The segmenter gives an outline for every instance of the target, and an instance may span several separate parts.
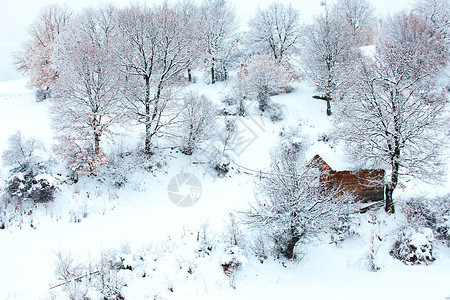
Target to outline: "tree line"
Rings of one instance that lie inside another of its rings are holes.
[[[30,77],[30,86],[38,90],[40,98],[50,98],[52,102],[52,118],[58,141],[56,151],[76,171],[82,173],[96,172],[108,159],[101,146],[102,138],[113,138],[117,127],[134,121],[145,128],[144,152],[151,155],[156,137],[163,135],[170,126],[179,124],[180,117],[202,120],[210,118],[211,105],[193,95],[186,96],[182,102],[178,101],[177,88],[193,80],[193,70],[201,70],[209,84],[229,80],[231,70],[237,71],[233,86],[233,99],[237,104],[237,115],[245,115],[245,100],[257,99],[261,112],[270,109],[270,95],[284,91],[290,81],[305,78],[316,87],[319,99],[326,100],[327,116],[332,114],[331,104],[335,105],[337,136],[348,143],[349,151],[360,165],[385,167],[390,170],[386,193],[386,211],[394,212],[392,196],[401,175],[421,175],[431,179],[440,168],[442,131],[445,126],[443,115],[448,99],[441,72],[448,65],[450,40],[449,25],[450,8],[448,0],[418,0],[411,12],[402,12],[382,20],[376,19],[373,7],[365,0],[339,0],[331,5],[323,2],[323,11],[309,24],[301,24],[300,13],[290,5],[273,3],[265,9],[258,9],[248,23],[250,29],[244,33],[239,30],[234,9],[227,0],[206,0],[199,4],[187,1],[149,6],[138,4],[122,8],[106,5],[75,13],[65,6],[50,6],[44,9],[30,27],[31,38],[17,56],[17,66]],[[193,153],[196,128],[192,125],[185,135],[192,136],[185,143],[185,154]],[[197,118],[196,113],[202,113],[206,116]]]

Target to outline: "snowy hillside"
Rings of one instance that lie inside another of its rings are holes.
[[[128,285],[122,290],[127,299],[143,299],[155,297],[181,299],[192,298],[251,299],[297,298],[377,299],[381,298],[440,299],[450,296],[447,283],[450,278],[450,251],[444,246],[437,247],[437,259],[431,266],[407,266],[389,256],[386,246],[377,241],[371,246],[371,239],[396,231],[402,221],[402,215],[388,217],[382,212],[360,215],[360,233],[337,245],[329,244],[329,236],[305,249],[305,255],[299,262],[281,262],[269,257],[262,264],[249,248],[240,249],[243,262],[233,281],[222,272],[221,262],[229,246],[229,214],[245,209],[254,196],[254,183],[257,178],[239,172],[237,166],[227,178],[214,178],[200,165],[192,165],[192,158],[173,151],[165,152],[164,166],[155,172],[130,174],[129,182],[122,189],[103,185],[98,178],[83,178],[74,185],[62,185],[54,202],[36,208],[31,216],[24,216],[21,230],[16,226],[0,231],[1,299],[33,299],[63,294],[61,286],[49,291],[49,287],[57,284],[54,273],[57,252],[70,253],[79,261],[85,262],[97,260],[101,252],[113,249],[133,266],[133,271],[125,270],[119,272]],[[274,101],[285,105],[286,119],[279,123],[273,123],[267,118],[260,119],[257,111],[242,120],[242,125],[260,120],[263,126],[255,141],[236,158],[236,163],[256,170],[267,169],[271,149],[276,142],[277,134],[281,127],[299,123],[309,143],[308,158],[319,152],[336,169],[348,167],[341,150],[318,141],[318,137],[330,129],[330,119],[324,115],[324,103],[311,98],[313,90],[302,82],[294,93],[273,97]],[[24,89],[23,82],[2,82],[1,93],[2,151],[6,146],[7,136],[20,128],[27,135],[38,136],[50,144],[52,133],[48,125],[47,102],[36,103],[31,94]],[[168,199],[167,188],[170,179],[181,171],[193,173],[201,180],[202,192],[198,203],[188,208],[177,207]],[[218,100],[226,85],[211,87],[200,83],[189,87]],[[367,266],[367,257],[370,247],[376,247],[376,261],[382,270],[372,273]],[[212,247],[208,254],[200,253],[204,243]],[[241,232],[243,241],[251,233]]]
[[[52,0],[38,0],[16,19],[29,22],[29,36],[19,26],[3,33],[8,41],[0,41],[0,53],[8,52],[9,57],[0,59],[0,107],[0,299],[33,299],[110,300],[133,299],[450,299],[450,202],[449,129],[450,2],[446,0],[389,1],[351,0],[292,2],[217,0],[140,3],[128,4],[122,0],[81,10],[91,2],[83,0],[73,7],[52,4],[42,9],[33,21],[31,11]],[[0,20],[10,22],[17,5],[8,3],[9,15]],[[12,74],[13,68],[24,72],[19,80]],[[14,67],[11,62],[14,47]]]

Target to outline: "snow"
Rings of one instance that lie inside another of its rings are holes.
[[[115,189],[91,178],[81,178],[76,185],[62,185],[56,201],[36,209],[30,222],[35,227],[11,228],[0,232],[0,257],[0,299],[34,299],[48,295],[49,284],[55,283],[54,266],[57,250],[69,251],[82,261],[97,258],[103,250],[127,248],[132,250],[124,256],[126,264],[139,270],[130,274],[130,282],[124,293],[131,299],[141,299],[146,295],[152,298],[153,292],[175,299],[198,298],[243,299],[254,298],[267,299],[274,298],[357,299],[402,298],[419,299],[444,298],[450,295],[450,291],[446,288],[450,275],[450,250],[442,246],[437,248],[438,258],[431,266],[405,266],[388,255],[389,249],[380,242],[376,246],[378,250],[377,263],[383,267],[376,274],[367,270],[366,263],[371,237],[378,234],[383,236],[395,231],[402,217],[376,216],[379,226],[372,225],[369,215],[362,216],[360,234],[336,246],[324,240],[307,248],[302,259],[296,263],[266,260],[262,265],[255,256],[239,249],[225,247],[223,240],[230,213],[243,210],[254,197],[254,177],[234,172],[233,176],[217,180],[204,167],[192,164],[189,158],[173,150],[166,155],[165,164],[161,169],[152,173],[136,173],[129,177],[130,183],[123,189]],[[243,152],[235,157],[237,163],[256,170],[267,168],[270,161],[270,151],[277,141],[279,129],[298,123],[309,143],[308,155],[320,154],[334,169],[352,167],[344,158],[342,149],[317,140],[331,129],[330,117],[325,117],[325,102],[312,99],[313,89],[301,82],[293,93],[272,97],[272,101],[285,105],[286,119],[276,124],[263,117],[263,126],[256,138]],[[48,123],[48,103],[35,103],[31,93],[24,92],[24,80],[1,84],[0,94],[21,91],[19,95],[3,99],[0,104],[3,124],[1,150],[5,149],[8,135],[19,129],[31,136],[38,135],[50,145],[52,133]],[[169,180],[181,171],[193,173],[201,180],[202,196],[196,205],[185,208],[176,207],[169,199],[166,191]],[[188,231],[195,237],[207,223],[215,246],[210,255],[200,258],[192,254],[197,244],[196,240],[184,241]],[[227,87],[222,83],[211,87],[201,82],[189,87],[207,95],[218,104]],[[235,290],[231,286],[231,279],[222,272],[221,264],[232,259],[242,262],[234,278]],[[148,259],[144,266],[135,258],[136,249],[151,248],[150,244],[163,249],[143,253],[157,256],[158,260],[153,264]],[[239,126],[260,124],[260,116],[250,108],[252,114],[242,119]],[[179,272],[178,264],[186,269],[188,265],[196,266],[194,276]],[[141,278],[137,275],[154,269],[152,277]],[[415,236],[420,244],[425,234]],[[174,292],[168,290],[167,285],[172,285]]]
[[[450,297],[450,249],[442,245],[435,247],[437,260],[428,266],[406,266],[389,255],[389,248],[404,219],[401,213],[387,217],[383,211],[361,215],[357,234],[336,245],[327,237],[304,248],[302,259],[294,262],[275,260],[271,256],[262,263],[252,252],[235,245],[229,245],[229,216],[245,209],[255,197],[255,177],[243,173],[237,164],[256,171],[268,169],[271,151],[278,141],[280,128],[299,126],[304,137],[296,137],[293,141],[308,143],[307,160],[318,154],[335,170],[352,169],[352,164],[348,161],[342,146],[331,139],[327,142],[323,141],[324,134],[332,139],[332,120],[340,116],[325,116],[325,102],[312,99],[314,88],[302,82],[295,85],[294,93],[272,97],[273,102],[283,104],[286,118],[275,124],[258,113],[256,103],[249,103],[251,114],[238,120],[239,131],[253,140],[248,146],[233,154],[236,163],[229,177],[215,178],[204,165],[194,165],[195,157],[187,157],[175,150],[162,153],[164,163],[161,168],[151,172],[138,172],[127,174],[128,183],[121,189],[101,182],[101,178],[80,178],[79,182],[73,185],[61,184],[55,201],[33,208],[33,215],[23,216],[24,224],[22,228],[13,227],[0,230],[0,299],[50,299],[49,286],[57,283],[54,272],[57,251],[69,251],[80,261],[96,260],[104,250],[118,249],[124,265],[132,267],[135,271],[121,270],[129,285],[123,290],[128,299],[152,299],[157,296],[173,299],[379,299],[444,299]],[[38,137],[50,150],[53,143],[53,134],[50,124],[48,101],[37,103],[32,92],[25,87],[27,78],[0,82],[0,153],[7,148],[9,136],[20,129],[26,137]],[[202,183],[202,196],[192,207],[178,207],[171,202],[167,194],[169,180],[181,172],[193,173]],[[20,7],[8,1],[7,15],[19,15],[17,29],[10,17],[0,18],[13,33],[2,32],[1,38],[18,35],[7,44],[8,48],[18,48],[19,41],[24,39],[24,27],[37,13],[39,5],[53,1],[27,1],[29,8],[24,14],[15,13],[25,5],[21,2]],[[396,201],[418,194],[443,194],[450,190],[449,181],[437,186],[414,181],[404,182],[405,190],[395,192]],[[217,104],[230,92],[227,83],[206,84],[197,73],[197,83],[184,88],[205,95]],[[242,19],[248,18],[258,6],[265,7],[271,1],[233,1]],[[123,134],[110,149],[124,143],[126,147],[139,144],[141,128],[123,129]],[[294,5],[303,9],[302,15],[307,21],[320,10],[320,0],[311,2],[297,1]],[[372,1],[380,12],[393,11],[410,3],[406,1]],[[221,265],[232,260],[239,261],[241,265],[236,272],[234,279],[225,275]],[[204,230],[209,232],[208,242],[214,246],[209,254],[205,254],[204,245],[196,238]],[[375,248],[376,256],[375,262],[381,269],[376,273],[368,269],[368,252]],[[426,230],[411,236],[417,246],[429,241],[430,232]],[[6,180],[8,171],[0,163],[0,180]],[[37,178],[57,182],[50,174],[41,174]],[[56,289],[57,300],[64,297],[63,289]],[[1,73],[0,78],[15,78],[11,73]],[[80,1],[77,6],[91,5],[93,1]],[[10,69],[6,58],[1,62]],[[251,236],[251,232],[243,232],[243,236]],[[1,50],[7,43],[0,43]],[[374,50],[367,48],[366,54]],[[192,275],[187,271],[194,268]]]
[[[40,174],[34,177],[34,179],[38,181],[41,180],[46,180],[50,185],[54,185],[55,183],[55,178],[49,174],[45,173],[41,174]]]
[[[429,241],[428,240],[427,236],[425,234],[416,232],[417,233],[412,234],[411,239],[411,244],[419,248],[424,245],[427,245]]]

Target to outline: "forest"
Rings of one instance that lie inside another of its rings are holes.
[[[243,27],[239,25],[235,9],[228,0],[183,1],[154,4],[137,3],[122,7],[110,3],[75,11],[66,5],[51,5],[43,8],[29,26],[29,39],[15,55],[15,66],[24,76],[21,95],[2,96],[3,88],[13,83],[0,83],[0,126],[14,132],[2,148],[0,168],[0,236],[2,264],[8,269],[0,280],[12,284],[0,296],[6,299],[156,299],[205,297],[259,299],[278,297],[357,298],[368,288],[378,290],[366,298],[450,298],[446,283],[450,277],[450,206],[448,166],[449,151],[450,37],[450,4],[448,0],[416,0],[410,9],[380,18],[368,0],[322,1],[320,10],[309,23],[302,22],[302,13],[289,4],[275,3],[257,9]],[[340,171],[350,173],[363,190],[381,185],[383,197],[375,201],[362,199],[343,181],[329,181]],[[30,275],[21,280],[17,267],[26,262]],[[38,136],[29,135],[23,127],[40,129]],[[325,157],[327,169],[316,157]],[[395,279],[409,273],[396,285]]]

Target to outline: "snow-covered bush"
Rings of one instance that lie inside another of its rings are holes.
[[[450,194],[433,198],[414,198],[410,199],[403,204],[402,209],[407,218],[408,226],[417,229],[424,227],[431,228],[433,231],[435,238],[442,241],[448,245],[450,245]]]
[[[37,102],[41,102],[45,100],[46,99],[50,98],[51,94],[50,93],[50,89],[37,89],[35,92],[35,98]]]
[[[213,249],[214,245],[212,244],[214,243],[209,228],[209,223],[205,223],[200,226],[200,227],[197,232],[197,238],[198,246],[196,252],[199,257],[203,257],[210,254]]]
[[[95,285],[96,289],[100,292],[104,299],[125,299],[122,290],[125,285],[123,278],[119,274],[119,270],[123,268],[123,262],[117,255],[116,251],[105,251],[101,253],[100,261],[96,265],[96,271],[98,271],[98,276],[96,276]]]
[[[408,265],[429,264],[435,260],[433,253],[433,245],[432,243],[434,238],[432,230],[429,228],[422,228],[419,232],[415,229],[411,228],[405,228],[399,235],[390,252],[393,257],[399,260]]]
[[[221,266],[224,272],[230,279],[230,286],[236,289],[235,277],[236,279],[236,274],[246,262],[246,259],[241,249],[237,246],[233,246],[226,250],[226,251],[222,258],[221,262]]]
[[[272,159],[270,172],[263,178],[259,184],[256,200],[243,215],[244,220],[251,228],[264,231],[267,236],[271,238],[273,251],[277,256],[281,255],[289,259],[296,258],[295,247],[299,244],[318,238],[321,232],[325,232],[339,224],[340,216],[351,214],[354,210],[353,197],[342,193],[338,188],[331,188],[319,179],[321,175],[317,167],[310,163],[306,163],[300,154],[293,153],[291,154],[275,154]]]
[[[213,140],[210,140],[207,144],[202,150],[202,154],[206,159],[207,165],[215,171],[219,177],[224,177],[230,170],[230,165],[233,158],[229,150],[235,149],[236,145],[236,140],[237,128],[236,119],[231,117],[225,117],[223,125],[216,131],[216,135]]]
[[[0,229],[4,229],[8,228],[12,226],[17,226],[20,228],[25,225],[29,226],[33,228],[34,227],[32,214],[34,208],[34,204],[29,202],[23,201],[15,197],[11,197],[6,193],[2,194],[4,195],[0,195]]]
[[[100,148],[96,151],[93,150],[88,143],[78,141],[74,138],[68,135],[66,136],[59,137],[59,144],[54,147],[53,149],[58,156],[65,161],[69,169],[77,174],[86,176],[99,173],[102,168],[107,164],[109,158],[105,152]]]
[[[243,234],[237,222],[233,213],[230,213],[230,223],[227,228],[226,240],[228,240],[231,246],[239,246],[243,244]]]
[[[123,187],[129,180],[131,174],[135,172],[149,172],[159,170],[165,163],[165,159],[161,151],[154,151],[152,156],[150,157],[145,153],[144,149],[130,147],[120,144],[110,152],[108,162],[102,170],[100,175],[104,176],[107,181],[109,181],[117,188]]]
[[[70,299],[85,299],[88,292],[89,286],[87,273],[87,267],[76,259],[73,256],[70,252],[66,252],[58,251],[56,254],[57,259],[55,263],[55,275],[57,279],[62,281],[61,284],[64,291]]]
[[[38,203],[53,201],[54,197],[54,193],[56,192],[57,188],[55,184],[55,179],[51,175],[47,174],[40,174],[34,177],[27,176],[22,173],[16,173],[11,176],[7,183],[7,191],[10,197],[15,197],[19,199],[28,199]]]
[[[279,133],[279,137],[278,142],[279,147],[276,149],[281,153],[279,154],[284,154],[288,155],[290,154],[303,155],[308,148],[308,140],[302,132],[301,126],[297,125],[293,125],[291,126],[286,126],[281,129]]]
[[[343,241],[349,237],[355,235],[356,233],[353,227],[355,223],[353,219],[353,216],[349,214],[344,214],[346,215],[338,216],[338,220],[336,222],[331,228],[331,239],[333,243],[338,244],[338,243]]]
[[[50,160],[43,145],[38,141],[32,138],[28,139],[23,138],[21,133],[18,132],[9,138],[9,147],[3,154],[2,159],[4,165],[10,167],[10,176],[6,185],[6,192],[9,197],[24,200],[31,200],[35,202],[45,202],[52,201],[56,188],[55,179],[49,174]]]
[[[30,174],[30,176],[34,176],[45,171],[49,166],[50,162],[47,156],[45,148],[41,142],[33,138],[24,138],[21,132],[19,131],[9,137],[8,144],[8,149],[4,151],[2,157],[3,165],[11,168],[11,173],[16,173],[20,172],[26,174]]]
[[[120,256],[118,251],[113,250],[102,252],[98,261],[93,263],[91,262],[87,264],[79,262],[70,252],[64,251],[60,251],[56,252],[55,277],[61,282],[51,288],[61,288],[67,295],[69,299],[92,299],[88,295],[94,294],[98,295],[99,299],[115,299],[113,300],[125,299],[122,290],[125,285],[125,282],[118,272],[126,268],[126,264],[122,254]]]
[[[268,106],[266,111],[268,115],[272,122],[277,122],[281,121],[285,118],[284,111],[284,106],[278,103],[270,103]]]
[[[179,127],[178,125],[179,132],[177,132],[178,142],[182,153],[188,155],[192,155],[195,150],[198,149],[199,145],[213,135],[214,133],[217,121],[217,109],[211,101],[204,96],[200,96],[194,92],[190,92],[183,97],[183,109],[180,114],[179,119]]]
[[[269,254],[268,244],[269,244],[266,240],[267,238],[265,234],[261,232],[261,233],[256,234],[253,238],[251,243],[249,246],[251,250],[256,256],[260,262],[261,263],[262,263],[268,258]]]

